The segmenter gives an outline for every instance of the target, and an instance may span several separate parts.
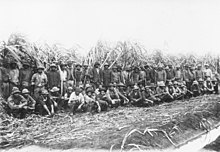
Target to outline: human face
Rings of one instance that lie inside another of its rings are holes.
[[[105,91],[101,91],[100,93],[101,95],[105,95]]]
[[[43,71],[43,69],[38,69],[38,73],[42,73]]]

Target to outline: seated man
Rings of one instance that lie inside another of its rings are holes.
[[[172,101],[175,100],[177,96],[176,91],[174,88],[173,83],[170,81],[168,81],[168,86],[166,87],[167,91],[170,95],[172,98],[171,102]]]
[[[81,110],[83,103],[84,105],[84,96],[82,95],[81,90],[78,86],[76,89],[75,87],[75,91],[71,94],[69,99],[68,104],[70,108],[70,113],[71,111],[74,115],[77,111],[82,111],[82,108]]]
[[[210,77],[207,77],[207,78],[204,84],[206,88],[206,94],[212,94],[214,90],[213,84],[212,83]]]
[[[129,101],[127,97],[125,88],[126,88],[124,84],[120,82],[117,86],[117,90],[121,101],[121,105],[126,105]]]
[[[53,87],[50,91],[50,93],[51,99],[55,107],[55,108],[60,109],[62,109],[64,104],[63,100],[61,98],[60,92],[59,94],[60,89],[56,87]]]
[[[182,97],[180,88],[179,87],[179,83],[176,81],[174,81],[173,85],[175,92],[175,97],[176,99],[180,99]]]
[[[135,106],[142,107],[149,106],[149,100],[145,100],[143,97],[139,88],[137,85],[135,85],[132,91],[129,96],[130,96],[131,104]]]
[[[68,107],[68,103],[70,96],[71,95],[73,91],[73,87],[69,86],[67,89],[67,91],[64,95],[64,99],[63,97],[64,101],[64,106],[63,104],[64,109],[67,109]]]
[[[116,108],[119,107],[120,103],[121,102],[120,97],[117,90],[116,89],[114,84],[110,83],[109,85],[109,89],[107,90],[106,95],[108,100],[108,104],[112,107]]]
[[[82,107],[86,110],[83,111],[91,112],[92,113],[97,112],[101,112],[101,108],[99,103],[100,102],[96,101],[96,96],[94,94],[94,90],[92,88],[88,88],[86,91],[86,94],[84,96],[85,101]]]
[[[200,91],[200,95],[204,95],[206,92],[206,88],[204,84],[204,82],[202,78],[199,78],[198,82],[199,84],[198,83]]]
[[[218,82],[216,78],[214,77],[212,80],[213,90],[214,88],[213,93],[218,94]]]
[[[191,88],[192,94],[193,92],[193,97],[196,97],[200,95],[201,94],[199,86],[199,83],[197,81],[193,81]]]
[[[27,100],[27,103],[26,108],[32,111],[33,110],[35,110],[35,106],[36,102],[30,95],[30,93],[28,89],[23,89],[22,92],[23,97]]]
[[[37,101],[37,109],[36,109],[40,114],[44,115],[45,114],[45,110],[49,116],[53,115],[54,113],[54,104],[51,98],[50,97],[50,96],[47,90],[45,89],[44,89],[40,92],[39,96],[40,95]],[[43,105],[43,110],[42,108]]]
[[[157,97],[163,102],[169,102],[173,100],[174,99],[172,95],[169,94],[171,93],[169,93],[167,88],[166,87],[164,82],[162,81],[160,82],[158,82],[158,87],[156,89],[156,93],[158,93],[154,96]]]
[[[9,113],[11,113],[14,117],[19,118],[25,118],[26,112],[27,112],[26,109],[28,103],[26,99],[22,96],[20,91],[17,87],[13,87],[11,94],[8,98],[7,101],[7,103],[9,107],[10,111]]]
[[[106,89],[104,88],[99,88],[99,92],[100,92],[96,97],[96,99],[99,103],[101,110],[102,111],[107,111],[108,107],[108,99],[106,95]]]
[[[148,85],[145,86],[145,91],[143,96],[144,96],[145,99],[150,100],[150,103],[159,104],[160,103],[160,99],[154,96],[154,92],[151,90],[151,87],[153,87],[151,84],[150,86]]]

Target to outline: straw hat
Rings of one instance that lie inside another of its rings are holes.
[[[43,90],[42,90],[41,94],[44,95],[48,95],[50,93],[45,89]]]
[[[118,84],[116,85],[119,87],[125,87],[125,85],[121,82]]]
[[[29,94],[30,93],[28,89],[23,89],[22,92],[22,94]]]
[[[73,87],[70,86],[66,89],[70,90],[73,90]]]
[[[200,79],[199,77],[198,82],[203,82],[204,81],[201,77]]]
[[[17,87],[13,87],[12,90],[11,94],[22,93],[20,91]]]
[[[40,65],[36,68],[39,70],[40,69],[44,70],[44,66]]]
[[[86,93],[90,93],[88,92],[94,93],[94,90],[92,88],[88,88],[86,91]]]
[[[176,81],[173,82],[174,85],[178,85],[178,82]]]
[[[102,87],[100,89],[99,87],[99,92],[104,91],[106,92],[106,89]]]
[[[57,67],[56,64],[53,63],[49,66],[52,67]]]
[[[198,81],[193,81],[193,85],[198,85]]]
[[[139,90],[139,88],[136,84],[133,89],[134,90]]]
[[[160,87],[165,87],[165,83],[162,81],[161,81],[156,84]]]
[[[60,89],[58,87],[54,87],[49,91],[52,92],[58,92]]]

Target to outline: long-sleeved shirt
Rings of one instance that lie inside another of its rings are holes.
[[[32,72],[30,69],[21,69],[19,73],[19,80],[21,84],[24,82],[28,83],[29,84],[31,80]]]
[[[211,69],[205,69],[204,71],[204,75],[205,77],[209,77],[212,78],[212,73]]]
[[[166,82],[166,72],[163,70],[159,71],[157,71],[156,76],[156,81],[159,82],[157,81],[162,81]]]
[[[74,91],[70,96],[68,103],[70,104],[72,101],[77,101],[81,103],[85,102],[84,101],[84,97],[80,92],[79,95],[76,95]]]
[[[11,94],[7,100],[8,106],[12,109],[19,109],[19,107],[21,104],[25,104],[24,105],[28,103],[26,99],[21,95],[15,95],[17,96],[12,95]]]
[[[59,89],[61,81],[60,75],[58,71],[49,71],[47,74],[48,80],[48,84],[50,89],[54,87],[58,87]]]
[[[19,82],[19,71],[16,67],[16,69],[11,69],[9,72],[9,77],[10,81],[16,84],[20,83]]]
[[[40,87],[45,86],[48,82],[48,81],[47,77],[45,73],[40,73],[42,74],[38,73],[35,73],[32,77],[31,81],[32,85],[35,85],[35,87]]]

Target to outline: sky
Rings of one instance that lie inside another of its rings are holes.
[[[74,46],[79,45],[83,48],[82,54],[86,54],[91,47],[95,46],[99,40],[111,43],[118,41],[130,41],[138,42],[145,46],[148,50],[160,49],[168,53],[176,54],[179,53],[189,53],[204,54],[208,52],[216,54],[220,51],[220,0],[0,0],[0,40],[7,40],[11,33],[20,33],[26,36],[30,41],[43,43],[46,42],[50,44],[58,43],[67,48]]]

